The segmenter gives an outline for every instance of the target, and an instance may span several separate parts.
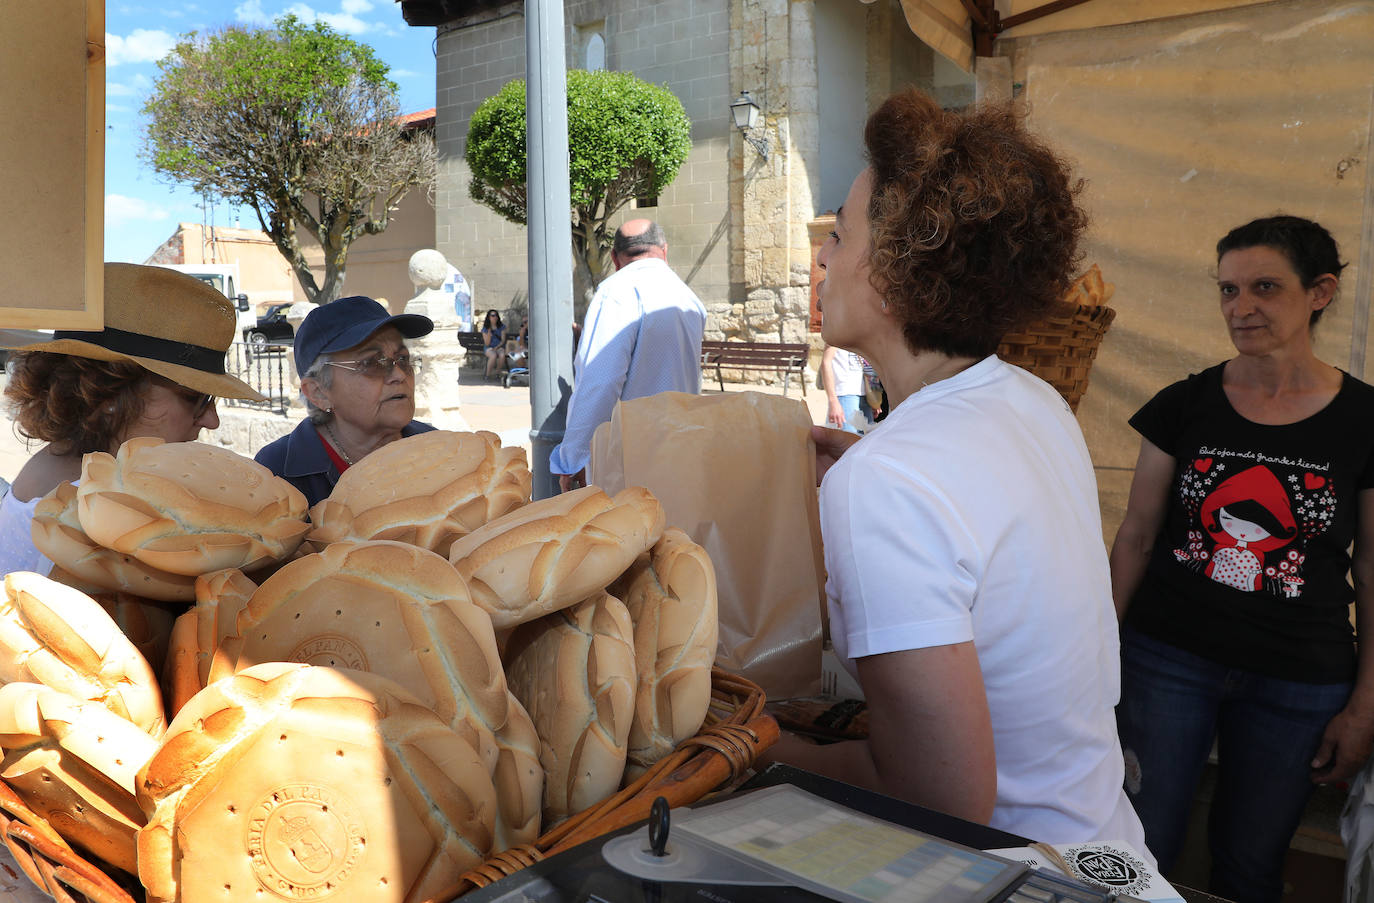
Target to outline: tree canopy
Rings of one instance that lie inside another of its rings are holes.
[[[192,187],[198,193],[248,206],[290,264],[308,298],[321,304],[341,296],[350,244],[360,236],[384,232],[397,202],[413,187],[433,185],[436,157],[433,136],[404,128],[388,68],[369,48],[318,22],[308,26],[289,14],[267,29],[230,28],[202,35],[187,34],[159,64],[161,72],[142,111],[148,117],[143,156],[159,174]],[[300,228],[315,238],[324,250],[324,279],[318,283],[301,250]]]
[[[577,263],[593,286],[610,273],[611,217],[633,198],[656,196],[674,180],[691,147],[689,120],[679,100],[666,88],[653,85],[625,72],[569,70],[567,76],[572,236]],[[526,101],[524,80],[514,80],[481,104],[470,120],[465,156],[472,173],[470,197],[511,221],[526,224]]]

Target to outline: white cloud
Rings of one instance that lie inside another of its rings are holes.
[[[405,78],[418,77],[421,73],[412,70],[404,69],[391,69],[388,73],[389,76],[393,78]]]
[[[107,103],[105,107],[106,114],[113,114],[131,112],[132,108],[128,106],[111,103]]]
[[[266,25],[270,23],[270,18],[264,11],[262,7],[262,0],[246,0],[234,8],[234,16],[237,22],[253,25]]]
[[[165,219],[169,217],[168,211],[143,199],[116,194],[107,194],[105,198],[105,221],[107,225],[143,220],[154,221]]]
[[[169,33],[161,30],[135,29],[127,37],[106,33],[106,65],[110,67],[127,63],[138,63],[155,62],[165,56],[173,49],[177,39]]]
[[[318,12],[306,3],[295,3],[285,9],[284,13],[294,14],[304,22],[311,23],[321,21],[338,31],[353,34],[362,34],[374,28],[371,24],[359,18],[356,14],[371,8],[371,0],[343,0],[341,11],[336,13]]]

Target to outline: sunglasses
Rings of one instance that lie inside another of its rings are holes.
[[[394,358],[378,355],[359,360],[349,361],[324,361],[325,364],[357,373],[372,379],[383,379],[390,375],[393,367],[399,368],[405,375],[412,375],[420,366],[420,359],[407,353],[403,353]]]
[[[153,381],[170,389],[184,401],[192,409],[192,421],[199,420],[215,404],[216,396],[210,394],[197,392],[164,377],[154,376]]]

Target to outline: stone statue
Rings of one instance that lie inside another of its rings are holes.
[[[424,359],[416,380],[416,418],[446,430],[467,431],[472,430],[459,411],[459,375],[466,352],[458,341],[457,332],[471,330],[471,291],[466,280],[437,250],[426,249],[414,252],[409,262],[409,275],[418,293],[404,306],[404,313],[427,315],[435,324],[435,330],[427,336],[408,342],[414,352]]]

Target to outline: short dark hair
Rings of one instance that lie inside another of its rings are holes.
[[[874,180],[868,212],[871,231],[870,263],[874,288],[896,309],[907,346],[914,351],[933,350],[951,355],[981,357],[994,352],[1004,335],[1039,316],[1065,295],[1079,258],[1078,243],[1088,218],[1076,201],[1083,183],[1071,178],[1068,165],[1047,145],[1027,132],[1020,116],[1008,105],[980,105],[965,111],[944,111],[924,93],[912,89],[891,96],[868,118],[864,141]]]
[[[152,374],[137,364],[125,361],[104,361],[72,355],[40,351],[11,353],[10,373],[5,393],[18,432],[27,438],[50,443],[59,454],[81,454],[110,451],[116,441],[144,412],[146,393]]]
[[[661,227],[655,222],[651,221],[648,227],[638,234],[630,236],[625,235],[622,228],[616,230],[613,241],[613,250],[617,255],[625,257],[636,257],[644,254],[652,249],[666,246],[666,237]]]
[[[1318,223],[1301,217],[1281,214],[1253,220],[1228,232],[1217,244],[1217,262],[1229,251],[1263,246],[1274,249],[1284,256],[1297,274],[1304,288],[1311,288],[1321,275],[1330,274],[1338,278],[1347,264],[1341,262],[1338,245],[1328,231]],[[1329,302],[1324,308],[1312,311],[1308,326],[1314,325],[1329,306]]]

